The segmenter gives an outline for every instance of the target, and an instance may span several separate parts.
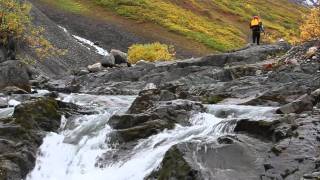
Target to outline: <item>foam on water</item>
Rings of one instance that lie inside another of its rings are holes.
[[[80,94],[74,94],[72,95],[61,95],[61,100],[75,103],[81,105],[98,109],[100,113],[93,115],[81,116],[74,120],[76,128],[64,128],[66,123],[66,119],[63,119],[62,127],[63,129],[59,134],[51,133],[44,139],[44,142],[40,148],[40,153],[37,160],[35,169],[28,176],[27,180],[85,180],[89,179],[100,180],[141,180],[159,166],[167,150],[174,145],[179,143],[199,140],[204,141],[214,141],[220,136],[227,133],[232,133],[234,128],[234,123],[230,123],[239,119],[248,118],[255,120],[270,118],[273,116],[274,108],[264,107],[222,105],[208,105],[209,113],[203,113],[195,114],[190,120],[190,126],[183,126],[177,125],[173,130],[165,130],[158,134],[145,139],[140,140],[137,146],[123,158],[116,162],[115,161],[103,168],[99,168],[95,166],[98,157],[104,153],[114,150],[110,144],[106,143],[106,139],[113,130],[107,124],[108,118],[117,112],[126,110],[135,97],[115,96],[99,96]]]

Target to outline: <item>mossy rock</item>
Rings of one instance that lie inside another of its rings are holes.
[[[200,179],[199,176],[199,172],[191,167],[187,161],[185,160],[183,152],[182,153],[176,144],[175,146],[171,147],[166,153],[162,162],[159,169],[150,174],[146,179],[147,180],[155,180],[153,179],[162,180],[192,180]]]
[[[222,101],[226,98],[228,97],[221,95],[213,95],[211,96],[206,96],[202,97],[202,103],[207,104],[216,104]]]
[[[55,99],[46,97],[47,98],[39,98],[22,104],[17,106],[14,111],[13,116],[15,119],[15,123],[18,124],[27,129],[40,129],[46,131],[54,131],[58,129],[60,125],[61,115],[58,110],[59,108],[56,100]]]

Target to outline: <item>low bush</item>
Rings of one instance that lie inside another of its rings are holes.
[[[31,21],[30,11],[31,9],[31,4],[25,1],[15,0],[7,0],[3,1],[1,0],[0,3],[0,44],[5,45],[5,47],[10,38],[21,45],[26,46],[31,48],[40,59],[45,58],[50,56],[61,55],[66,52],[55,47],[43,36],[44,28],[34,26]]]
[[[316,7],[318,8],[313,8],[308,16],[307,15],[303,24],[302,24],[300,28],[301,34],[300,39],[301,37],[301,41],[305,41],[317,39],[320,39],[320,7]]]
[[[156,61],[168,61],[173,60],[175,55],[174,50],[174,48],[165,44],[162,44],[158,42],[154,43],[148,44],[135,44],[130,47],[129,48],[128,55],[128,59],[130,63],[134,64],[139,61],[142,60],[153,62]]]

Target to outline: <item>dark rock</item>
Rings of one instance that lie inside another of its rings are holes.
[[[112,128],[117,129],[125,129],[129,128],[145,123],[145,122],[155,120],[160,118],[155,114],[126,114],[124,115],[116,115],[112,116],[108,122],[108,123]]]
[[[166,129],[173,129],[176,123],[183,125],[189,125],[189,119],[193,112],[203,112],[204,108],[202,104],[190,101],[184,100],[176,100],[174,101],[157,102],[153,101],[152,102],[153,105],[145,109],[144,108],[144,113],[130,114],[120,115],[116,115],[110,118],[109,125],[117,130],[113,135],[112,142],[120,142],[120,143],[138,140],[138,139],[145,138],[158,133]]]
[[[7,52],[6,48],[4,48],[4,47],[0,45],[0,63],[2,63],[6,61],[7,60],[6,56],[6,52]]]
[[[23,127],[29,129],[31,128],[36,129],[40,129],[46,131],[53,131],[59,128],[60,124],[61,115],[59,114],[58,109],[59,108],[56,100],[49,98],[40,98],[40,99],[29,101],[20,105],[17,106],[14,111],[13,117],[15,118],[15,122],[19,124]]]
[[[160,101],[168,101],[172,100],[177,99],[177,96],[173,93],[167,90],[161,90],[160,95]]]
[[[152,89],[150,90],[141,91],[139,94],[139,95],[132,104],[128,111],[129,114],[133,114],[142,113],[146,110],[150,108],[154,105],[154,103],[160,100],[160,94],[162,92],[158,89]]]
[[[42,139],[45,135],[45,131],[56,131],[60,124],[60,120],[61,116],[58,111],[58,106],[56,100],[49,98],[40,98],[25,102],[17,106],[12,117],[4,119],[0,119],[0,179],[6,180],[25,179],[27,174],[34,168],[36,157],[37,148],[42,144]]]
[[[45,83],[40,86],[39,87],[43,89],[47,89],[51,91],[66,93],[69,93],[78,92],[80,88],[80,86],[72,76],[71,77],[67,77],[69,78],[67,79],[51,80]]]
[[[263,165],[264,161],[260,159],[262,154],[265,153],[265,149],[268,144],[256,140],[245,136],[239,136],[234,139],[232,144],[222,144],[218,145],[214,143],[197,142],[189,143],[181,143],[170,148],[166,154],[158,169],[150,175],[147,179],[183,179],[187,178],[194,179],[228,179],[233,180],[238,179],[255,180],[260,178],[260,174],[265,171]]]
[[[163,130],[166,129],[173,129],[174,125],[172,122],[170,122],[163,120],[157,119],[159,120],[154,120],[148,121],[139,125],[126,129],[121,129],[116,131],[114,135],[111,137],[114,138],[110,141],[121,143],[128,142],[140,139],[146,138],[152,135],[157,134]]]
[[[178,146],[172,146],[166,153],[162,162],[160,166],[160,169],[152,173],[145,179],[148,180],[163,179],[172,180],[176,179],[193,180],[198,180],[202,179],[198,170],[193,169],[185,159],[184,157],[184,153],[179,150]]]
[[[178,62],[178,66],[180,67],[195,66],[217,66],[222,67],[226,64],[232,64],[251,63],[255,63],[264,60],[269,56],[274,55],[288,51],[291,47],[286,44],[276,44],[278,45],[273,45],[257,46],[248,48],[243,50],[237,51],[230,53],[210,55],[202,58],[200,59],[194,59],[187,61]]]
[[[115,64],[127,64],[128,62],[127,58],[127,54],[119,50],[112,49],[110,52],[110,53],[114,58],[115,62],[114,60]]]
[[[28,68],[23,63],[19,61],[10,60],[0,64],[0,89],[2,89],[8,86],[15,86],[19,88],[28,92],[31,92],[31,87],[29,81],[29,77]]]
[[[262,138],[268,140],[272,140],[274,139],[273,134],[275,130],[275,128],[281,123],[278,121],[271,121],[273,122],[265,121],[261,121],[263,120],[257,121],[252,121],[245,119],[243,120],[238,121],[234,130],[236,132],[242,132]]]
[[[116,63],[115,62],[115,58],[111,53],[110,55],[104,56],[102,60],[101,61],[101,65],[104,67],[114,67]]]
[[[221,137],[220,136],[217,140],[219,144],[233,144],[234,142],[234,141],[231,137],[225,136]]]

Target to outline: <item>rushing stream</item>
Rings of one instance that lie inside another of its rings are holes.
[[[246,118],[258,120],[272,118],[274,109],[269,107],[258,107],[227,105],[212,105],[208,106],[209,112],[196,114],[190,120],[192,125],[186,127],[178,125],[172,130],[166,130],[147,139],[140,140],[138,144],[126,160],[115,162],[103,168],[99,168],[95,166],[98,157],[104,153],[112,150],[112,146],[106,142],[106,139],[113,130],[107,123],[109,118],[116,113],[122,113],[126,111],[135,98],[134,96],[98,96],[90,95],[73,94],[69,95],[60,95],[60,99],[66,102],[72,102],[92,109],[97,113],[92,115],[84,115],[71,120],[62,119],[60,133],[51,133],[47,135],[40,149],[34,170],[28,175],[27,180],[86,180],[90,179],[97,180],[141,180],[159,166],[167,150],[174,145],[183,142],[188,142],[197,139],[202,139],[206,141],[214,140],[223,134],[232,133],[235,120]]]

